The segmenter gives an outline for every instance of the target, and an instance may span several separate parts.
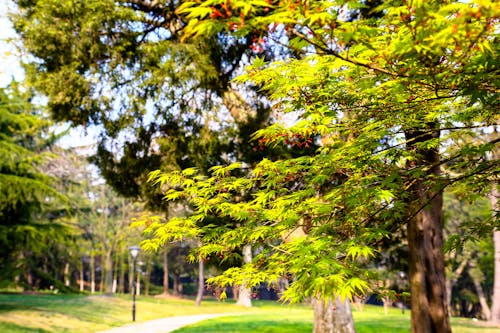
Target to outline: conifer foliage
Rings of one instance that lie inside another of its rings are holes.
[[[30,103],[26,94],[19,91],[15,83],[10,87],[0,90],[0,249],[1,253],[0,258],[1,273],[4,281],[13,282],[13,277],[29,269],[30,255],[38,252],[52,242],[65,236],[60,225],[51,222],[56,216],[50,213],[62,207],[64,198],[54,188],[54,179],[43,173],[40,169],[43,159],[43,152],[50,137],[44,133],[49,123],[41,118],[40,112]],[[30,274],[21,274],[29,280]],[[21,278],[21,283],[31,283]]]

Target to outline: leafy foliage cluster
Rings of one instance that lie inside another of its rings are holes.
[[[153,248],[171,240],[194,236],[201,237],[203,245],[198,251],[204,258],[213,255],[222,256],[250,242],[259,253],[252,264],[229,270],[222,276],[213,280],[221,284],[275,282],[291,273],[294,279],[284,298],[297,301],[305,296],[352,295],[370,288],[370,275],[365,269],[367,260],[381,250],[382,240],[429,210],[428,205],[441,197],[444,189],[453,185],[464,196],[487,190],[492,179],[498,179],[498,160],[487,159],[488,154],[499,142],[488,134],[493,126],[498,126],[499,89],[498,44],[498,3],[480,0],[468,2],[386,2],[376,9],[384,15],[351,21],[348,14],[365,7],[362,1],[211,1],[186,3],[178,11],[191,19],[186,29],[186,38],[226,32],[238,37],[257,33],[270,37],[269,30],[282,28],[289,37],[288,45],[300,57],[271,62],[259,58],[235,81],[241,84],[255,84],[270,96],[275,111],[297,113],[299,121],[290,126],[277,124],[257,132],[255,137],[265,145],[302,148],[312,142],[320,146],[313,155],[277,160],[264,159],[249,171],[244,163],[212,168],[211,176],[205,177],[192,168],[179,172],[151,174],[151,179],[166,190],[166,200],[186,200],[193,205],[193,215],[172,219],[165,224],[153,223],[148,226],[156,238],[144,244]],[[207,218],[237,221],[230,225],[211,225],[200,227],[199,222]],[[494,220],[485,228],[491,231],[498,223]]]

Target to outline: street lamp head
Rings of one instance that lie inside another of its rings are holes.
[[[129,247],[129,251],[133,259],[135,259],[138,255],[141,249],[139,246],[134,245]]]

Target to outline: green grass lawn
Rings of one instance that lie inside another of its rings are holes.
[[[231,333],[312,333],[312,313],[309,307],[270,307],[262,306],[262,313],[252,314],[241,316],[231,316],[211,319],[176,330],[175,333],[215,333],[220,332]],[[365,306],[363,311],[352,310],[357,333],[410,333],[410,314],[408,310],[402,315],[401,310],[394,308],[386,315],[382,307],[374,306]],[[453,333],[500,333],[500,327],[490,327],[487,323],[477,322],[464,318],[452,318]]]
[[[39,295],[5,294],[0,294],[0,333],[30,333],[34,332],[41,333],[82,333],[95,332],[113,327],[127,324],[131,322],[131,310],[132,304],[130,296],[114,297],[71,295],[51,295],[47,294]],[[241,312],[241,308],[228,303],[222,303],[211,301],[203,302],[201,307],[194,306],[194,301],[190,300],[154,298],[139,296],[137,302],[137,322],[166,317],[205,313],[232,313]]]
[[[73,295],[40,295],[0,294],[0,333],[91,333],[117,326],[125,325],[131,322],[131,309],[132,303],[129,296],[109,297]],[[205,313],[228,313],[229,316],[209,320],[175,331],[179,333],[213,333],[217,332],[238,333],[312,333],[312,310],[307,306],[286,306],[271,302],[256,301],[253,308],[247,309],[235,306],[232,302],[222,303],[211,301],[204,301],[200,307],[196,307],[193,300],[167,299],[139,296],[137,303],[137,322],[164,317]],[[365,306],[364,312],[353,310],[357,333],[369,333],[410,332],[410,320],[408,311],[403,315],[399,309],[394,309],[386,316],[381,307]],[[500,328],[488,327],[468,319],[453,318],[454,333],[500,333]]]

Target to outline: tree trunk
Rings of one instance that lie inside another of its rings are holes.
[[[80,273],[80,279],[79,283],[80,291],[83,292],[84,290],[84,271],[84,267],[83,260],[84,259],[80,260],[80,270],[79,275]]]
[[[288,277],[280,277],[278,281],[278,297],[280,297],[281,298],[284,292],[288,289],[289,285],[289,281]]]
[[[195,302],[196,306],[200,306],[204,293],[205,288],[204,275],[204,261],[200,257],[199,262],[199,267],[198,284],[198,288],[197,292],[196,301]]]
[[[96,289],[96,283],[95,264],[95,256],[93,252],[92,252],[90,256],[90,261],[89,265],[90,273],[90,287],[91,294],[95,293]]]
[[[430,201],[428,205],[418,212],[416,216],[409,221],[408,230],[409,256],[411,292],[411,301],[412,333],[451,333],[446,293],[446,282],[444,264],[444,257],[442,251],[443,240],[441,219],[442,193],[429,193],[429,190],[425,189],[422,181],[420,181],[418,194],[420,204],[424,205],[428,201]]]
[[[412,179],[413,184],[410,188],[410,206],[407,232],[409,251],[409,264],[411,291],[411,324],[413,333],[451,333],[451,328],[447,303],[446,288],[446,277],[444,265],[442,213],[443,195],[442,190],[439,186],[439,180],[441,172],[439,166],[440,156],[437,148],[420,148],[418,144],[439,137],[439,129],[437,124],[429,123],[422,130],[418,129],[405,132],[407,143],[407,149],[414,152],[416,160],[410,162],[412,167],[424,169],[433,165],[428,171],[424,171],[427,175]]]
[[[125,293],[125,278],[126,268],[125,261],[125,257],[123,253],[123,248],[120,252],[119,261],[119,270],[120,274],[119,275],[118,288],[118,292],[122,294]]]
[[[473,282],[480,303],[483,316],[484,319],[489,320],[491,319],[491,312],[487,302],[486,296],[482,287],[481,283],[484,278],[484,274],[477,268],[474,263],[469,271],[469,274]]]
[[[64,267],[64,271],[63,275],[64,277],[64,285],[68,287],[70,286],[70,266],[69,262],[66,262]]]
[[[251,289],[248,287],[244,285],[245,281],[243,281],[243,285],[239,286],[238,299],[236,305],[248,307],[252,307],[251,294]],[[251,262],[252,260],[252,249],[251,245],[245,245],[242,250],[243,258],[243,263],[246,264]]]
[[[163,267],[164,271],[163,278],[163,293],[164,295],[168,295],[169,293],[169,277],[168,258],[169,248],[166,246],[163,253]]]
[[[111,295],[113,295],[113,264],[112,255],[110,250],[107,250],[105,254],[104,270],[103,270],[105,282],[105,286],[104,286],[106,294]]]
[[[145,296],[149,296],[150,290],[150,279],[153,266],[152,261],[152,257],[150,256],[148,256],[146,262],[146,267],[144,281],[144,294]]]
[[[366,302],[366,296],[353,296],[353,304],[357,310],[357,311],[362,312],[364,311],[364,306]]]
[[[173,287],[173,289],[174,295],[179,296],[181,296],[183,291],[183,288],[182,283],[180,279],[180,275],[178,272],[174,272]]]
[[[389,314],[389,308],[393,306],[394,302],[390,297],[386,296],[382,297],[383,306],[384,310],[384,314],[387,315]]]
[[[233,299],[236,301],[238,300],[239,294],[239,286],[235,285],[232,286],[233,295]]]
[[[447,277],[446,284],[446,301],[449,311],[449,315],[451,316],[453,315],[452,302],[451,304],[452,298],[452,291],[455,284],[448,278]]]
[[[493,232],[494,252],[494,281],[492,301],[491,314],[491,320],[496,323],[500,323],[500,230],[498,229]],[[499,196],[498,185],[495,181],[492,184],[492,189],[490,195],[491,206],[493,213],[493,218],[496,219],[499,213],[498,198]]]
[[[105,273],[105,269],[103,269],[102,262],[102,257],[101,255],[100,260],[101,268],[99,272],[100,272],[99,288],[99,292],[101,292],[101,293],[105,292]]]
[[[120,255],[118,254],[116,254],[114,259],[113,262],[113,274],[112,293],[115,294],[118,292],[118,280],[120,268],[120,261],[119,259]]]
[[[451,309],[451,305],[452,293],[453,288],[462,274],[464,270],[468,263],[468,260],[464,258],[461,262],[459,266],[454,272],[452,269],[447,280],[446,281],[446,288],[447,294],[446,292],[448,310],[449,309]]]
[[[25,273],[27,286],[29,287],[29,290],[34,290],[34,281],[32,272],[30,268],[28,267],[26,267]]]
[[[136,273],[136,290],[135,292],[137,296],[140,296],[141,292],[141,273],[142,271],[140,270],[136,270],[135,275]]]
[[[343,302],[338,296],[333,304],[332,298],[327,301],[314,298],[312,299],[312,303],[314,315],[314,320],[313,333],[354,333],[355,331],[349,299],[347,299]]]

